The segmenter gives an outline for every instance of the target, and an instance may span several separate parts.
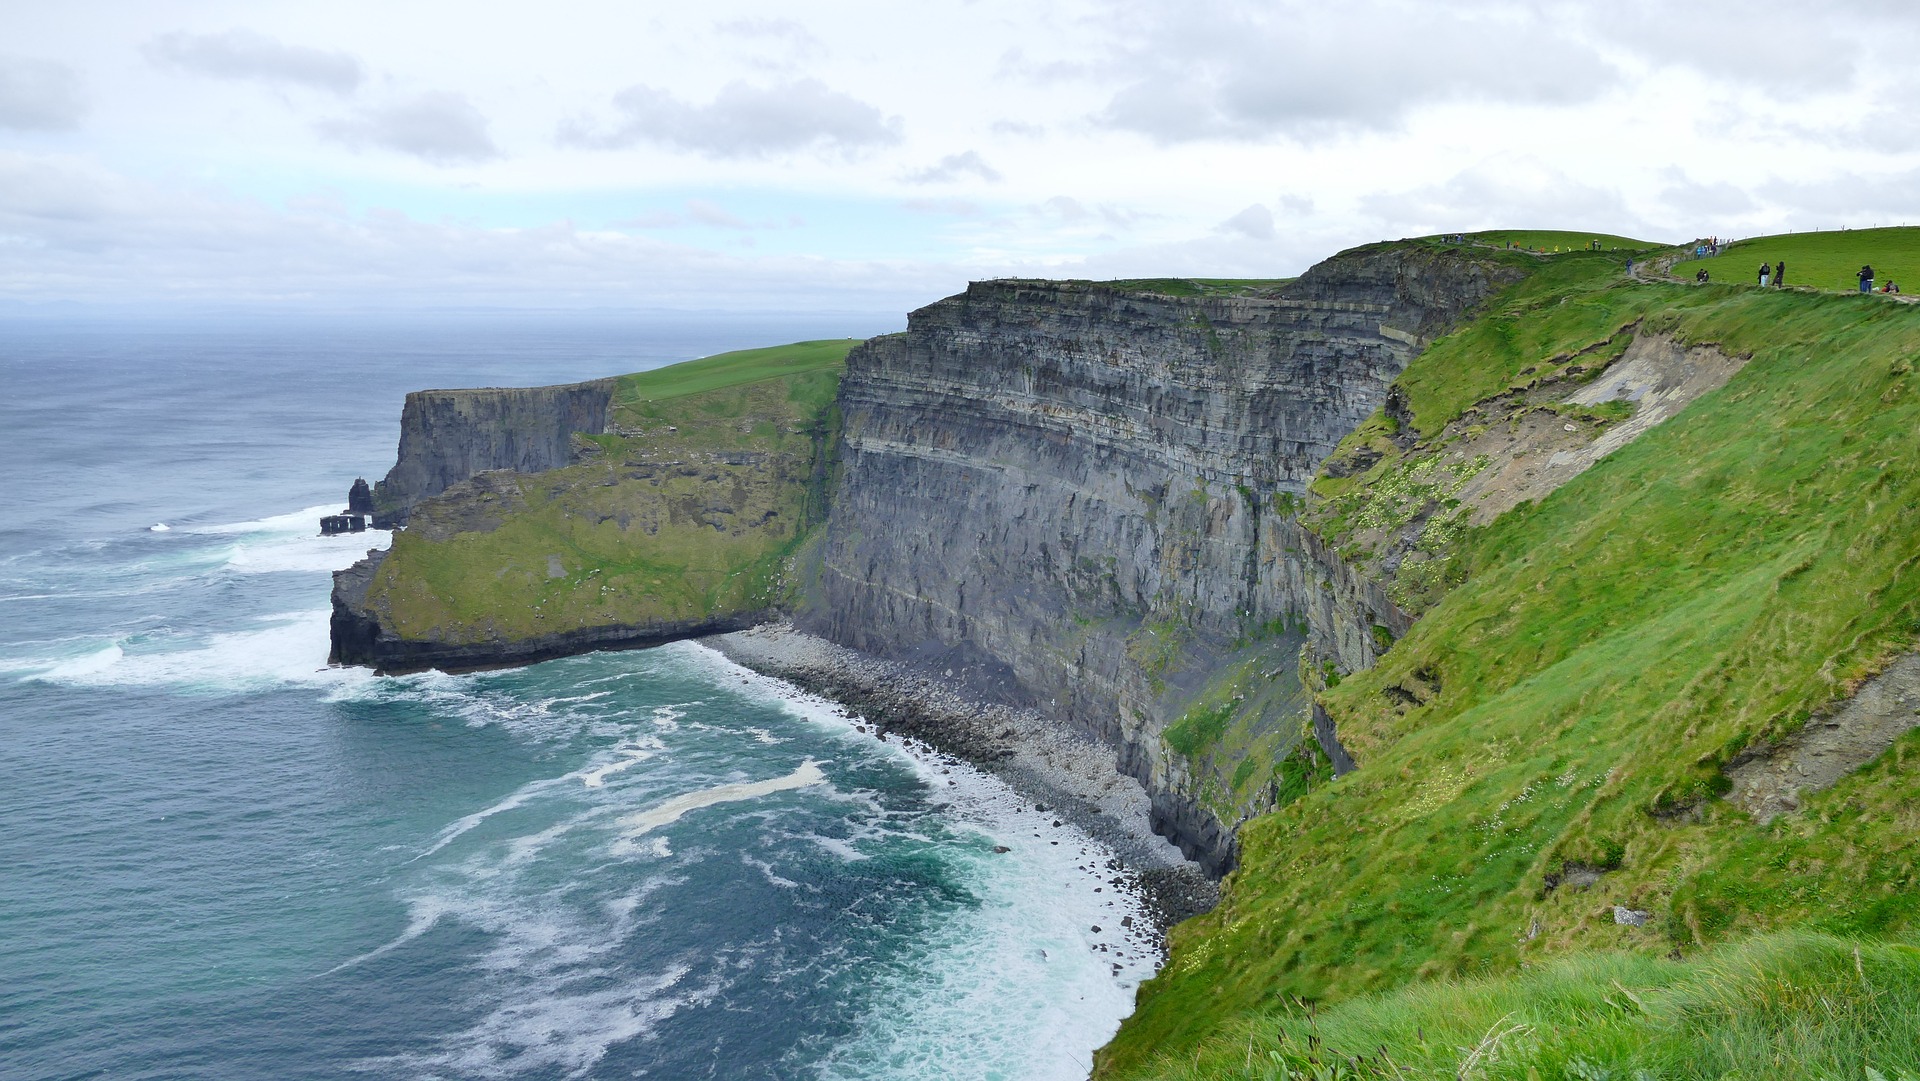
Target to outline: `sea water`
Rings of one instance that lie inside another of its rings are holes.
[[[842,711],[688,642],[650,651],[594,654],[496,673],[386,677],[326,666],[328,577],[385,535],[317,536],[317,516],[339,509],[354,474],[376,478],[392,460],[401,395],[422,386],[534,385],[613,374],[730,348],[892,329],[862,317],[667,320],[451,316],[434,319],[0,323],[0,433],[10,497],[0,518],[0,1077],[51,1078],[1062,1078],[1082,1076],[1154,964],[1138,909],[1095,844],[973,770],[865,733]]]

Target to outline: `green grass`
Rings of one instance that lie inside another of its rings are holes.
[[[421,505],[408,529],[398,534],[368,594],[391,628],[408,638],[469,643],[609,626],[687,622],[778,606],[791,601],[785,565],[824,514],[826,467],[839,421],[833,398],[851,341],[825,341],[729,353],[621,378],[610,433],[589,438],[600,453],[591,460],[517,481],[515,493],[482,502],[453,493]]]
[[[1676,263],[1671,273],[1689,280],[1699,268],[1708,269],[1713,280],[1737,284],[1756,285],[1759,262],[1787,262],[1787,284],[1832,291],[1857,292],[1857,272],[1864,263],[1876,269],[1876,289],[1890,280],[1897,282],[1905,292],[1920,292],[1920,227],[1895,227],[1887,228],[1788,234],[1743,240],[1724,247],[1719,257]]]
[[[1749,1079],[1753,1081],[1906,1081],[1920,1077],[1920,953],[1910,945],[1853,942],[1812,934],[1781,934],[1722,948],[1685,963],[1615,953],[1560,962],[1515,977],[1442,982],[1312,1010],[1300,1007],[1278,1010],[1211,1039],[1190,1055],[1162,1059],[1140,1075],[1170,1081],[1263,1081],[1331,1079],[1531,1081],[1634,1081],[1639,1078]]]
[[[1614,340],[1619,331],[1651,312],[1681,303],[1683,298],[1671,290],[1640,286],[1625,277],[1622,261],[1611,253],[1574,252],[1540,264],[1535,272],[1491,301],[1484,315],[1432,344],[1397,381],[1406,394],[1418,431],[1431,436],[1477,402],[1512,388],[1528,386],[1581,361],[1587,350],[1625,349],[1626,339]]]
[[[1510,244],[1523,249],[1550,253],[1587,250],[1594,240],[1599,240],[1602,250],[1619,250],[1628,251],[1657,249],[1666,245],[1613,234],[1558,230],[1490,230],[1466,234],[1473,241],[1500,247]],[[1432,240],[1438,237],[1423,238]]]
[[[677,398],[774,378],[786,378],[813,373],[836,374],[844,369],[846,356],[859,339],[810,341],[725,353],[620,377],[617,398],[621,404],[631,406]]]
[[[1549,262],[1479,322],[1418,357],[1403,377],[1423,430],[1541,364],[1611,339],[1626,321],[1753,358],[1732,381],[1550,495],[1464,537],[1468,574],[1373,669],[1352,674],[1320,696],[1362,769],[1241,830],[1241,863],[1215,912],[1174,929],[1172,958],[1104,1056],[1103,1076],[1137,1076],[1154,1051],[1188,1049],[1235,1018],[1260,1018],[1293,996],[1337,1001],[1419,980],[1508,972],[1559,954],[1597,949],[1690,954],[1744,934],[1800,926],[1872,937],[1920,932],[1920,734],[1765,829],[1720,799],[1723,765],[1743,748],[1791,730],[1920,636],[1920,309],[1818,293],[1624,282],[1616,273],[1585,273],[1579,255]],[[1548,887],[1568,862],[1608,870],[1591,889]],[[1439,688],[1411,709],[1388,689],[1417,679]],[[1614,904],[1652,912],[1645,928],[1614,924]]]
[[[1180,297],[1264,295],[1276,292],[1294,278],[1255,279],[1153,278],[1149,279],[1117,279],[1096,284],[1125,291]]]

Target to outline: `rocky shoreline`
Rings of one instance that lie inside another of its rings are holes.
[[[1197,865],[1186,860],[1177,847],[1151,830],[1149,796],[1135,779],[1118,772],[1110,750],[1035,711],[982,702],[938,676],[899,662],[882,660],[799,631],[788,624],[773,624],[700,640],[744,668],[788,681],[811,693],[841,703],[872,724],[878,738],[909,738],[995,775],[1038,807],[1085,831],[1115,855],[1114,871],[1139,890],[1160,939],[1170,925],[1211,909],[1219,899],[1218,885]]]

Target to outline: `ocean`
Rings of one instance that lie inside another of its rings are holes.
[[[392,462],[402,395],[421,387],[546,384],[616,374],[733,348],[894,330],[882,317],[439,316],[335,319],[18,320],[0,323],[0,430],[12,495],[0,520],[0,1075],[10,1079],[601,1078],[1046,1079],[1082,1077],[1155,965],[1138,899],[1116,885],[1107,852],[982,773],[862,732],[844,711],[687,642],[649,651],[586,655],[503,672],[387,678],[326,665],[329,576],[385,536],[318,537],[317,515],[339,509],[354,476],[377,479]]]

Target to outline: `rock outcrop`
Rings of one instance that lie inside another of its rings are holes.
[[[1778,742],[1743,752],[1728,765],[1726,773],[1731,784],[1728,799],[1763,823],[1800,808],[1801,797],[1829,789],[1846,775],[1879,757],[1907,732],[1920,727],[1920,654],[1906,654],[1895,659],[1883,672],[1865,682],[1848,700],[1807,720],[1804,726]]]
[[[603,379],[574,384],[531,388],[491,388],[419,391],[408,394],[403,405],[398,460],[387,476],[373,487],[374,527],[389,528],[406,524],[415,504],[481,472],[500,469],[529,473],[561,468],[573,460],[573,435],[605,432],[617,381]]]
[[[1178,297],[1093,283],[990,281],[913,313],[907,331],[857,348],[840,389],[845,425],[841,480],[830,509],[818,595],[798,624],[848,646],[948,671],[1009,703],[1032,703],[1074,721],[1114,749],[1120,768],[1145,783],[1164,831],[1216,870],[1230,864],[1232,827],[1204,790],[1226,779],[1198,776],[1161,738],[1251,640],[1320,611],[1333,558],[1314,550],[1290,512],[1321,460],[1384,400],[1387,387],[1416,351],[1520,272],[1506,264],[1422,248],[1381,246],[1338,255],[1282,289],[1242,296]],[[1304,735],[1304,696],[1272,720]]]
[[[790,607],[786,569],[824,513],[826,475],[833,444],[833,371],[792,379],[762,379],[649,398],[630,393],[605,416],[594,403],[612,398],[616,381],[541,389],[521,399],[503,391],[442,392],[409,398],[412,442],[402,441],[402,463],[419,476],[431,465],[436,483],[492,455],[526,452],[516,461],[541,468],[486,469],[413,501],[390,549],[335,575],[331,660],[395,672],[434,668],[450,671],[507,666],[595,650],[636,648],[751,627]],[[499,413],[547,424],[545,448],[511,436],[490,437],[476,416]],[[565,430],[597,423],[610,429],[601,435]],[[438,412],[449,400],[461,408],[447,416]],[[552,463],[564,437],[568,457]]]

